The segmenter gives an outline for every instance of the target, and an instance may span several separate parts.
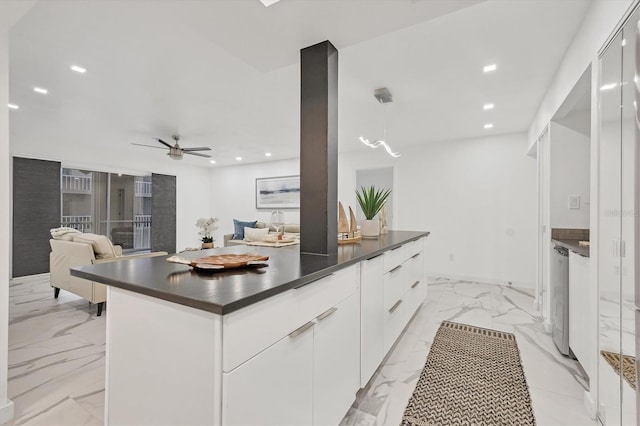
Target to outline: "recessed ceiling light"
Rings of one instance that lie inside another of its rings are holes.
[[[241,161],[242,159],[242,157],[238,156],[236,158],[237,161]]]
[[[486,103],[488,104],[484,104],[483,107],[484,110],[490,110],[494,108],[494,104],[492,103]]]
[[[483,67],[483,71],[486,73],[487,72],[491,72],[496,70],[497,69],[497,65],[495,64],[491,64]]]
[[[211,165],[212,164],[215,164],[217,162],[214,160],[210,160]]]
[[[77,65],[73,65],[69,68],[72,70],[81,74],[83,74],[87,72],[86,68],[81,67]]]
[[[48,92],[48,90],[43,88],[38,87],[34,87],[34,91],[41,94],[47,94]]]
[[[16,110],[19,109],[19,106],[14,104],[9,103],[8,106],[8,108]]]
[[[603,91],[614,89],[619,84],[615,83],[608,83],[610,84],[606,84],[602,86],[601,86],[600,90]]]
[[[268,7],[276,3],[281,0],[260,0],[261,3],[266,7]]]
[[[269,152],[268,152],[266,153],[265,154],[266,157],[270,157],[273,155]]]
[[[484,125],[484,129],[489,129],[493,128],[493,123],[488,123]]]

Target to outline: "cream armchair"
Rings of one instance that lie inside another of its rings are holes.
[[[113,254],[106,258],[97,258],[93,245],[89,242],[82,242],[51,239],[50,244],[51,248],[50,259],[50,284],[54,289],[54,297],[57,298],[61,288],[86,299],[91,303],[97,304],[97,316],[101,316],[106,296],[106,287],[102,284],[71,276],[70,271],[71,267],[124,260],[131,259],[167,255],[167,252],[156,252],[127,256],[123,256],[120,246],[112,246]],[[101,253],[97,253],[98,257],[105,256]]]

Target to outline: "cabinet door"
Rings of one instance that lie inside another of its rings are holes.
[[[360,386],[364,387],[370,379],[385,356],[384,347],[384,309],[383,286],[383,255],[361,262],[361,367]]]
[[[590,280],[589,271],[589,258],[584,257],[570,251],[569,256],[569,345],[589,377],[594,377],[594,370],[592,356],[596,347],[596,342],[592,337],[591,330],[584,324],[589,324],[593,322],[589,294],[589,284]]]
[[[359,388],[359,347],[358,302],[357,295],[354,294],[315,319],[317,323],[314,329],[314,366],[313,407],[313,425],[338,425],[355,399],[356,393]]]
[[[299,335],[300,328],[230,372],[223,375],[223,425],[307,425],[312,423],[313,350],[313,323],[308,323],[304,327],[309,327]]]
[[[406,324],[406,302],[400,297],[389,309],[385,308],[384,315],[384,353],[386,354],[393,345]]]

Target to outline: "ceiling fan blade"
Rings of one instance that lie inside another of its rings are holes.
[[[193,148],[181,148],[182,150],[186,152],[191,151],[208,151],[212,149],[208,147],[195,147]]]
[[[148,145],[136,143],[130,143],[133,145],[148,147],[159,149],[165,149],[165,148],[157,146]]]
[[[172,148],[173,148],[173,145],[171,145],[168,143],[159,138],[155,138],[156,140],[167,147]]]
[[[192,155],[209,158],[212,156],[204,154],[203,154],[195,152],[191,152],[189,151],[183,150],[183,153],[186,154]]]

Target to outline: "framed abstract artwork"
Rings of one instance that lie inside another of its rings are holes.
[[[295,176],[287,176],[263,178],[256,178],[256,209],[300,209],[300,175]]]

